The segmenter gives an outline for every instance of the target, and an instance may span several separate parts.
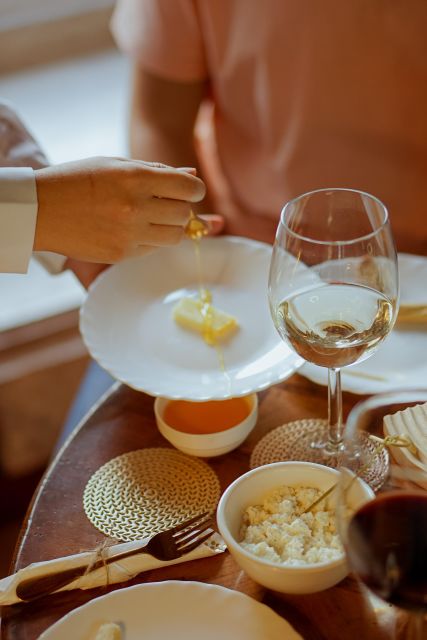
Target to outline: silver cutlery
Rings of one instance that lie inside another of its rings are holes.
[[[69,584],[78,578],[102,567],[141,553],[149,554],[161,561],[169,561],[177,559],[193,550],[207,540],[214,533],[210,527],[212,515],[206,512],[191,518],[174,527],[156,534],[142,547],[97,560],[91,565],[85,564],[42,576],[25,579],[16,586],[16,594],[22,601],[30,601],[52,593]]]

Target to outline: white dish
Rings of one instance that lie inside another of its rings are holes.
[[[125,640],[165,640],[169,638],[176,640],[247,640],[297,640],[301,638],[286,621],[268,607],[241,593],[219,586],[197,582],[165,581],[121,589],[95,599],[73,611],[57,622],[40,636],[38,640],[91,640],[96,629],[101,623],[122,621],[126,629]]]
[[[143,257],[128,259],[110,268],[95,281],[81,310],[80,329],[87,348],[95,360],[116,378],[134,388],[153,395],[199,401],[247,395],[268,387],[288,377],[302,364],[302,360],[279,338],[270,316],[267,298],[267,287],[271,245],[235,237],[204,238],[202,245],[202,263],[206,284],[212,292],[214,305],[238,318],[240,330],[222,346],[226,375],[221,368],[217,351],[205,344],[201,337],[178,326],[172,318],[172,308],[180,297],[195,293],[198,288],[195,255],[189,240],[175,247],[162,249]]]
[[[342,369],[342,389],[358,394],[370,394],[401,389],[427,387],[427,329],[402,330],[396,327],[374,354],[362,363]],[[400,304],[427,304],[427,257],[399,253],[400,295]],[[327,385],[327,369],[306,362],[298,373],[319,384]]]

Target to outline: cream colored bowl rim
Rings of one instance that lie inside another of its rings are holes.
[[[224,492],[221,497],[217,509],[217,520],[221,535],[223,536],[227,545],[233,547],[235,551],[241,554],[250,560],[275,569],[292,573],[311,572],[320,572],[326,568],[330,569],[338,566],[346,562],[345,552],[344,551],[342,557],[334,560],[298,566],[291,566],[283,565],[264,559],[249,552],[237,542],[231,533],[224,517],[224,511],[226,503],[236,486],[244,482],[250,477],[262,473],[268,473],[268,469],[279,468],[289,468],[293,466],[303,466],[320,469],[328,471],[338,479],[339,475],[338,471],[329,467],[315,463],[300,461],[282,461],[260,466],[251,470],[240,476],[231,483]]]
[[[258,405],[258,399],[257,394],[255,392],[246,396],[242,396],[242,398],[252,398],[252,406],[247,416],[240,422],[235,425],[224,430],[205,434],[196,434],[179,431],[165,421],[160,407],[164,402],[165,406],[169,402],[176,402],[177,400],[172,398],[158,397],[155,399],[154,406],[155,417],[162,422],[164,426],[183,440],[190,441],[194,446],[201,445],[206,446],[210,441],[215,442],[220,438],[222,434],[230,434],[242,428],[242,427],[253,415],[257,411]],[[227,399],[218,401],[221,402],[226,401]],[[192,401],[184,401],[188,403]],[[199,402],[196,404],[204,404]],[[211,402],[210,400],[205,402]]]

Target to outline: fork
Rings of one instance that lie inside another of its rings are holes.
[[[150,554],[155,558],[162,561],[168,561],[177,559],[195,549],[209,538],[213,532],[210,528],[212,516],[209,512],[205,512],[189,519],[174,527],[153,535],[144,546],[124,552],[96,561],[91,565],[85,564],[42,576],[25,579],[16,586],[16,594],[22,601],[31,601],[49,594],[69,584],[78,578],[102,567],[126,558],[142,553]]]

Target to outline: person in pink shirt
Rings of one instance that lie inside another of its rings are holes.
[[[380,198],[388,207],[399,250],[427,255],[427,37],[427,0],[213,0],[117,0],[111,27],[120,48],[133,60],[133,74],[130,147],[132,157],[159,161],[172,166],[199,166],[198,173],[207,184],[209,197],[198,209],[224,214],[227,232],[273,242],[282,206],[290,199],[314,188],[345,187],[368,191]],[[94,365],[67,422],[66,434],[113,380]]]
[[[427,3],[423,0],[360,0],[351,3],[340,0],[162,0],[118,0],[111,25],[118,45],[134,61],[130,142],[132,157],[158,160],[174,166],[196,166],[198,161],[210,191],[210,202],[203,203],[205,212],[210,205],[226,217],[226,231],[272,242],[283,203],[303,192],[322,187],[346,187],[364,190],[378,196],[388,207],[399,251],[427,254],[426,186],[427,162]]]

